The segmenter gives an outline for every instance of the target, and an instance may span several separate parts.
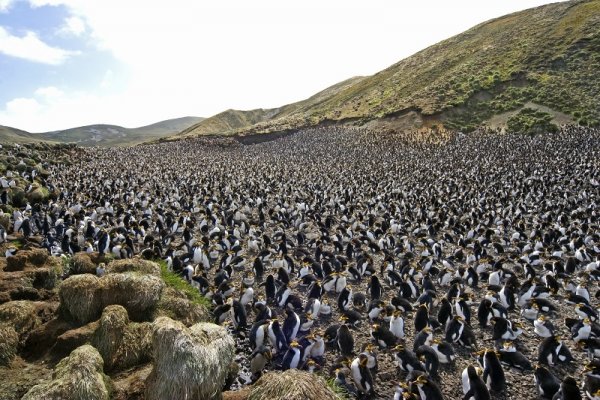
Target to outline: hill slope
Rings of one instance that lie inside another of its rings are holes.
[[[212,133],[263,133],[297,128],[325,122],[382,123],[412,114],[411,120],[418,124],[442,124],[449,128],[469,130],[492,119],[503,122],[526,105],[550,112],[558,122],[577,122],[583,125],[598,125],[600,120],[600,12],[600,0],[578,0],[552,4],[504,16],[478,25],[463,33],[434,45],[411,56],[372,76],[352,81],[316,101],[305,101],[302,107],[291,105],[286,112],[278,112],[279,109],[263,111],[259,118],[249,118],[242,124],[229,126],[226,131],[219,127],[206,129]],[[212,118],[226,119],[239,112],[229,111]],[[206,134],[204,129],[186,130],[185,135]]]
[[[125,128],[120,126],[99,124],[57,131],[40,133],[31,133],[8,127],[0,126],[0,142],[23,143],[42,141],[53,143],[75,143],[81,146],[117,146],[132,145],[175,134],[204,119],[197,117],[184,117],[182,118],[172,119],[137,128]]]
[[[319,121],[312,121],[308,111],[336,95],[342,91],[361,81],[364,77],[354,77],[339,83],[320,92],[305,100],[280,107],[272,109],[259,109],[247,111],[232,110],[228,110],[206,119],[181,132],[178,136],[182,136],[187,137],[191,136],[223,134],[227,135],[237,133],[249,129],[254,126],[259,126],[264,123],[271,124],[279,120],[284,120],[301,125]]]

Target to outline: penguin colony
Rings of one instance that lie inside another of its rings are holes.
[[[566,127],[555,135],[523,136],[482,130],[468,135],[448,133],[419,137],[419,133],[376,133],[360,129],[328,127],[301,131],[279,140],[246,146],[231,139],[201,139],[126,148],[82,150],[71,166],[55,165],[48,183],[58,200],[14,212],[13,223],[25,236],[43,235],[43,246],[56,255],[95,250],[121,259],[138,255],[148,259],[161,259],[213,302],[215,323],[229,326],[238,343],[239,385],[249,384],[267,370],[300,368],[332,378],[355,398],[419,399],[423,400],[513,398],[600,399],[600,327],[598,317],[600,262],[599,196],[600,192],[600,130]]]

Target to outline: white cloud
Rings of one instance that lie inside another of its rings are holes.
[[[41,106],[35,99],[31,98],[16,98],[6,103],[6,113],[15,116],[22,117],[20,116],[30,117],[40,110]]]
[[[302,99],[351,76],[372,74],[427,46],[458,33],[488,19],[518,10],[551,2],[547,0],[458,0],[451,2],[424,0],[417,2],[374,0],[367,2],[359,0],[256,0],[226,0],[211,2],[192,0],[149,1],[145,0],[28,0],[32,6],[66,5],[70,15],[83,21],[85,31],[99,48],[110,51],[122,64],[97,82],[97,89],[86,94],[68,93],[44,105],[44,112],[20,121],[17,127],[50,129],[71,127],[83,123],[114,123],[127,126],[138,126],[164,119],[186,115],[209,116],[228,108],[244,109],[274,107]],[[128,71],[127,78],[120,74],[121,69]]]
[[[81,36],[86,30],[85,22],[80,18],[76,16],[71,16],[66,18],[64,23],[62,27],[58,31],[59,35],[72,36]]]
[[[43,87],[39,88],[35,91],[35,95],[46,99],[51,99],[61,97],[64,93],[59,89],[53,86],[49,86],[47,87]]]
[[[61,64],[69,57],[78,53],[50,46],[39,39],[36,33],[32,32],[27,32],[24,36],[20,37],[11,35],[7,30],[0,26],[0,52],[10,56],[24,59],[35,62],[53,65],[57,65]]]
[[[14,0],[0,0],[0,12],[4,12],[8,11],[11,6],[14,2]]]

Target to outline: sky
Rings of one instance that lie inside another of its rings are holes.
[[[166,119],[187,116],[208,117],[230,108],[243,110],[276,107],[304,99],[329,86],[354,76],[371,75],[420,50],[487,20],[513,12],[549,3],[542,0],[419,0],[257,0],[0,0],[0,124],[34,132],[43,132],[99,123],[138,127]]]

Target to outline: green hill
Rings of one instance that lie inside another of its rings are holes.
[[[202,120],[198,117],[185,117],[172,119],[137,128],[125,128],[120,126],[99,124],[57,131],[40,133],[31,133],[8,127],[0,126],[0,143],[28,143],[40,141],[55,143],[74,143],[81,146],[119,146],[132,145],[172,135]]]
[[[388,124],[394,125],[394,121],[411,126],[440,124],[453,129],[470,130],[484,123],[495,125],[506,125],[507,121],[525,108],[548,113],[557,123],[576,122],[583,125],[598,125],[600,121],[600,17],[600,0],[578,0],[547,5],[504,16],[478,25],[467,31],[423,50],[370,77],[348,81],[315,101],[308,100],[288,106],[284,113],[281,109],[246,112],[228,111],[208,119],[184,134],[189,135],[212,133],[263,133],[297,128],[326,122]]]
[[[272,109],[259,109],[247,111],[232,110],[228,110],[206,119],[181,132],[177,137],[190,137],[204,135],[226,135],[235,134],[250,129],[255,129],[265,124],[271,128],[270,130],[276,130],[275,125],[277,121],[284,120],[289,123],[293,123],[299,125],[310,124],[318,121],[313,121],[310,117],[310,110],[348,88],[364,79],[363,77],[354,77],[330,87],[320,92],[305,100],[280,107]]]

